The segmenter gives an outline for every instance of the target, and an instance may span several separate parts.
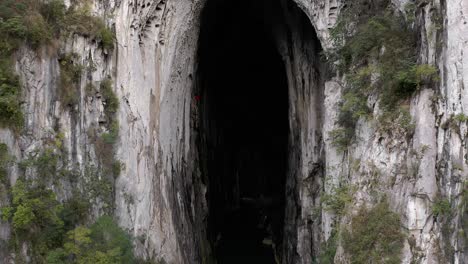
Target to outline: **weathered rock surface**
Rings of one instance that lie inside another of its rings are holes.
[[[325,50],[333,47],[329,31],[334,26],[343,3],[336,0],[294,0],[307,16],[315,32],[305,32],[297,19],[299,10],[285,8],[286,25],[278,28],[276,40],[285,64],[288,77],[290,101],[290,168],[287,178],[287,197],[283,263],[310,263],[319,253],[321,245],[330,235],[335,216],[323,210],[318,219],[313,210],[320,206],[320,194],[343,180],[357,186],[353,208],[373,200],[371,191],[375,179],[381,184],[374,190],[387,195],[392,209],[401,215],[404,230],[416,240],[413,246],[406,241],[401,263],[410,263],[416,253],[421,255],[417,263],[442,263],[438,253],[446,244],[453,248],[454,263],[468,263],[467,242],[461,238],[463,214],[459,209],[468,169],[467,123],[463,123],[456,129],[442,125],[454,115],[468,112],[468,2],[463,0],[429,1],[423,4],[416,18],[420,26],[421,49],[420,62],[436,64],[440,72],[440,81],[437,87],[422,87],[420,92],[411,99],[410,111],[416,129],[411,141],[387,135],[377,130],[371,121],[360,120],[357,129],[358,142],[344,154],[336,150],[331,144],[329,132],[336,128],[337,106],[341,98],[342,79],[333,76],[321,62],[319,56],[320,46]],[[201,263],[209,252],[206,237],[208,207],[205,195],[208,187],[201,181],[198,160],[202,158],[198,152],[192,118],[194,89],[197,84],[197,51],[201,16],[206,0],[118,0],[96,1],[92,9],[98,14],[107,14],[107,23],[116,29],[117,43],[113,52],[108,54],[87,38],[75,36],[67,40],[61,49],[79,54],[84,65],[94,64],[96,71],[81,77],[98,85],[107,75],[112,77],[115,92],[120,100],[120,108],[117,116],[120,124],[119,140],[116,158],[125,164],[125,169],[115,181],[114,213],[120,225],[135,237],[135,251],[138,256],[157,259],[162,258],[169,263]],[[85,166],[95,163],[95,149],[87,131],[101,121],[104,103],[98,96],[87,97],[85,90],[86,81],[82,81],[79,102],[73,110],[62,107],[57,97],[57,81],[61,72],[57,58],[44,52],[38,54],[24,47],[16,55],[16,68],[24,87],[23,97],[26,122],[24,130],[19,136],[6,129],[0,130],[0,138],[19,161],[43,146],[44,139],[52,137],[56,126],[63,132],[71,163],[84,175]],[[456,212],[450,220],[451,233],[442,235],[443,227],[432,214],[432,205],[438,195],[446,196]],[[0,226],[0,262],[8,262],[9,256],[5,245],[10,235],[10,227],[2,222]],[[434,25],[431,19],[434,12],[441,12],[443,25]],[[16,167],[11,167],[9,180],[13,184],[18,176]],[[59,198],[64,200],[72,191],[64,187]],[[0,206],[5,205],[7,200],[2,190],[0,197]],[[393,1],[402,11],[406,1]],[[343,251],[339,250],[335,262],[340,263]],[[99,215],[99,205],[94,212]]]

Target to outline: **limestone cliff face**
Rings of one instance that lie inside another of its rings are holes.
[[[349,214],[356,212],[362,203],[372,202],[373,192],[386,193],[392,210],[401,216],[402,228],[412,240],[405,239],[401,263],[441,263],[440,250],[450,246],[453,263],[468,263],[467,243],[461,234],[467,215],[460,208],[468,175],[467,122],[462,122],[457,126],[443,126],[456,115],[468,112],[468,67],[468,2],[463,0],[429,1],[421,2],[415,19],[421,41],[419,60],[424,63],[437,65],[441,81],[434,87],[423,87],[410,100],[410,113],[415,126],[411,140],[379,131],[371,120],[359,119],[355,136],[360,139],[345,152],[339,151],[332,145],[329,133],[335,128],[344,80],[320,59],[319,51],[334,48],[329,31],[334,27],[344,3],[337,0],[294,0],[299,9],[287,9],[283,0],[285,23],[276,27],[277,46],[285,64],[288,78],[290,134],[289,169],[286,179],[286,213],[282,254],[284,263],[310,263],[319,255],[323,242],[329,238],[337,216],[323,209],[318,217],[315,208],[320,208],[320,194],[330,192],[335,185],[344,180],[357,187]],[[16,54],[16,70],[22,80],[25,121],[24,129],[19,135],[7,129],[0,129],[0,141],[5,143],[18,162],[43,147],[47,139],[56,137],[58,127],[63,136],[70,166],[77,170],[81,188],[94,179],[86,176],[86,168],[90,165],[100,166],[96,156],[96,147],[89,132],[91,128],[106,131],[110,127],[103,122],[105,102],[98,92],[91,95],[85,91],[87,83],[98,85],[108,77],[112,77],[113,89],[120,101],[117,117],[120,129],[115,158],[124,164],[124,169],[115,181],[112,195],[113,213],[121,226],[135,237],[135,253],[144,258],[164,259],[168,263],[202,263],[210,253],[206,235],[209,200],[205,197],[209,187],[202,179],[200,161],[204,158],[197,146],[196,117],[199,113],[193,99],[199,86],[197,72],[197,54],[202,12],[207,0],[94,0],[92,11],[103,16],[116,33],[116,48],[106,52],[91,40],[76,34],[59,45],[62,52],[78,54],[82,65],[93,65],[94,70],[82,74],[78,102],[73,109],[60,104],[57,94],[60,65],[58,57],[45,51],[36,52],[23,46]],[[447,197],[455,214],[442,225],[433,214],[432,205],[439,195]],[[72,185],[52,186],[62,201],[72,194]],[[0,222],[0,245],[5,245],[11,234],[10,225]],[[300,11],[306,15],[316,33],[301,30]],[[0,246],[0,262],[8,263],[11,257],[5,246]],[[9,181],[13,185],[19,175],[17,165],[9,169]],[[339,247],[335,263],[346,263],[346,255]],[[93,208],[95,217],[103,212],[102,201],[97,201]],[[442,17],[442,25],[435,25],[431,18],[436,13]],[[10,203],[1,187],[0,206]],[[393,1],[395,6],[403,11],[406,1]],[[350,217],[344,216],[340,223],[346,224]],[[444,225],[450,225],[450,231],[443,233]],[[369,98],[368,105],[375,105],[375,99]],[[373,111],[378,114],[379,108],[374,106]]]

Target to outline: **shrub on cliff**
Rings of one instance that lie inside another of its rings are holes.
[[[342,215],[344,212],[347,205],[353,201],[353,195],[354,189],[347,185],[334,188],[328,193],[323,193],[321,197],[321,203],[323,204],[323,208],[327,211],[331,211],[337,215]]]
[[[79,55],[75,54],[66,54],[59,60],[61,68],[60,76],[58,93],[61,101],[65,106],[72,106],[78,103],[79,97],[79,92],[80,88],[79,85],[84,68],[79,62]]]
[[[119,106],[119,102],[118,98],[114,92],[112,86],[112,79],[108,78],[102,81],[100,85],[100,91],[103,97],[106,102],[105,107],[106,115],[111,116],[117,112]]]
[[[115,36],[113,32],[108,28],[102,18],[91,14],[91,11],[89,7],[85,5],[81,6],[74,6],[67,11],[63,23],[63,29],[67,32],[74,33],[85,36],[90,38],[95,39],[101,43],[104,49],[112,49],[114,46]]]
[[[350,257],[351,263],[378,263],[395,264],[400,263],[401,258],[400,255],[403,247],[404,235],[401,230],[401,224],[399,215],[391,211],[389,207],[388,202],[384,200],[369,209],[363,205],[359,210],[352,218],[349,230],[345,229],[342,233],[342,244],[345,251]]]
[[[78,8],[78,4],[67,10],[63,0],[40,1],[36,0],[2,0],[0,4],[0,126],[12,128],[17,130],[21,128],[24,122],[20,104],[21,86],[17,76],[14,71],[12,57],[21,45],[27,45],[34,49],[52,43],[65,33],[76,33],[97,40],[104,49],[113,49],[115,38],[114,34],[106,25],[103,19],[92,14],[84,3]],[[75,103],[77,96],[76,89],[70,89],[71,85],[67,82],[70,76],[61,76],[62,87],[66,90],[59,92],[65,100],[66,105]],[[66,64],[62,72],[66,72],[71,64]]]
[[[416,33],[405,21],[402,15],[395,12],[389,7],[380,9],[365,11],[356,11],[360,3],[352,4],[348,10],[344,9],[337,25],[331,34],[337,48],[328,54],[329,59],[336,60],[338,70],[344,73],[347,83],[343,93],[343,98],[340,110],[338,124],[347,131],[354,131],[357,120],[362,117],[368,117],[371,112],[367,104],[367,98],[372,95],[377,95],[380,99],[380,108],[385,112],[395,111],[401,103],[409,98],[424,85],[428,85],[438,81],[438,75],[437,70],[434,66],[425,64],[418,64],[417,60],[418,48]],[[347,133],[346,138],[352,138],[354,133]],[[348,145],[353,141],[348,139]]]
[[[3,221],[9,221],[13,228],[13,232],[14,236],[12,240],[15,252],[19,252],[23,242],[27,242],[31,247],[32,254],[40,261],[50,248],[54,248],[60,244],[63,228],[63,222],[59,216],[62,209],[61,205],[56,199],[55,193],[51,190],[41,185],[36,185],[35,182],[21,179],[16,182],[11,191],[12,197],[12,202],[11,206],[1,208],[1,216]]]
[[[10,66],[0,58],[0,127],[8,127],[12,128],[16,130],[20,129],[23,125],[24,118],[21,110],[20,99],[21,86],[18,77],[13,72]]]
[[[47,262],[51,264],[56,263],[114,263],[130,264],[135,262],[132,250],[132,244],[128,235],[108,216],[102,216],[89,228],[83,226],[79,226],[67,233],[65,242],[63,246],[50,252],[47,257]]]
[[[8,168],[11,162],[12,162],[12,158],[9,154],[8,151],[8,147],[6,144],[2,143],[0,143],[0,184],[3,183],[7,182],[7,176]]]
[[[11,250],[18,253],[14,260],[18,262],[22,262],[21,248],[25,242],[29,247],[28,255],[36,263],[134,263],[131,240],[127,233],[123,230],[108,216],[102,216],[88,228],[80,225],[88,217],[89,209],[89,202],[75,194],[73,198],[61,203],[56,199],[56,195],[51,189],[47,188],[39,181],[19,179],[13,187],[11,191],[12,202],[10,206],[2,207],[0,211],[1,220],[10,223],[13,228],[13,236],[11,240]]]

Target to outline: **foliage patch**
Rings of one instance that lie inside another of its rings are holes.
[[[54,191],[37,181],[20,178],[11,190],[12,205],[0,209],[1,220],[10,222],[13,228],[13,236],[11,240],[11,250],[15,252],[21,252],[21,248],[24,242],[31,248],[29,254],[36,263],[136,263],[132,251],[132,245],[130,237],[108,216],[102,216],[89,228],[81,225],[89,215],[90,209],[90,203],[83,197],[75,194],[73,198],[61,203],[57,200]],[[17,254],[16,261],[23,262],[22,254]]]
[[[345,251],[350,257],[351,263],[379,263],[396,264],[401,262],[400,255],[403,247],[404,235],[400,229],[401,224],[399,215],[391,211],[389,208],[388,202],[384,200],[373,207],[369,209],[362,205],[357,214],[352,217],[349,229],[342,232],[342,237],[343,247]]]
[[[118,98],[114,92],[112,86],[112,81],[110,78],[106,78],[101,82],[100,87],[100,91],[105,101],[105,107],[106,115],[112,117],[117,111],[119,106],[119,102]]]
[[[67,260],[73,259],[72,263],[136,263],[132,251],[132,246],[130,238],[121,228],[116,225],[112,218],[106,216],[102,216],[89,228],[83,226],[79,226],[67,233],[63,247],[58,248],[50,252],[47,257],[47,262],[51,264],[54,263],[71,263]]]
[[[60,100],[63,104],[68,106],[72,106],[78,103],[79,98],[79,91],[80,89],[79,84],[84,67],[80,63],[76,62],[79,61],[79,55],[75,54],[66,54],[59,60],[61,72],[58,92],[59,94]]]
[[[3,143],[0,143],[0,183],[6,183],[8,179],[8,168],[11,163],[12,163],[13,159],[9,154],[7,145]]]
[[[42,263],[49,249],[60,245],[63,228],[63,221],[59,216],[63,207],[56,199],[55,193],[43,185],[39,185],[35,182],[29,180],[19,179],[11,190],[12,200],[11,206],[1,208],[2,221],[9,221],[13,227],[14,235],[12,246],[14,247],[14,251],[19,252],[21,247],[22,242],[29,242],[33,255]]]
[[[371,112],[368,105],[368,97],[372,95],[378,95],[380,99],[380,108],[383,112],[383,118],[399,108],[400,104],[409,98],[424,85],[429,85],[438,81],[437,69],[433,65],[418,64],[417,59],[418,44],[415,31],[406,23],[402,15],[395,13],[386,1],[377,1],[382,6],[366,8],[362,6],[367,4],[362,1],[357,1],[343,11],[338,23],[331,33],[332,38],[337,48],[329,53],[326,57],[337,62],[337,69],[345,75],[347,86],[345,87],[338,120],[341,130],[334,131],[331,136],[337,146],[343,151],[352,141],[357,120],[363,117],[368,117]]]
[[[332,229],[331,234],[328,240],[324,243],[323,243],[321,252],[318,259],[320,264],[331,264],[335,263],[334,259],[336,254],[338,244],[339,232],[338,232],[336,228]]]
[[[346,185],[339,187],[332,189],[330,194],[324,192],[321,197],[321,202],[325,210],[334,212],[335,214],[340,215],[344,214],[345,209],[348,204],[353,201],[353,191],[351,187]]]
[[[434,202],[432,206],[432,211],[434,216],[436,217],[440,215],[442,216],[446,216],[450,215],[451,211],[451,205],[450,201],[446,198],[442,198],[438,197]]]
[[[13,56],[20,46],[27,45],[34,49],[50,44],[64,35],[75,33],[97,40],[104,49],[113,49],[115,40],[114,33],[106,26],[103,19],[92,14],[86,4],[73,6],[67,10],[63,0],[42,1],[38,0],[2,0],[0,4],[0,126],[12,128],[17,131],[22,128],[24,121],[20,100],[21,92],[21,84],[12,66],[14,65]],[[66,105],[73,104],[76,100],[76,85],[73,81],[77,69],[70,68],[70,66],[78,66],[65,59],[61,61],[63,75],[60,80],[62,88],[59,92]]]
[[[11,61],[8,57],[4,57],[2,53],[2,47],[0,47],[0,127],[9,127],[15,130],[19,130],[23,126],[24,120],[23,114],[21,108],[20,96],[21,92],[21,87],[18,76],[14,73],[10,65]],[[0,35],[2,34],[0,31]]]

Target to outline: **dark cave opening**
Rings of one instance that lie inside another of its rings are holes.
[[[201,166],[207,176],[208,186],[207,200],[209,205],[208,235],[217,263],[275,263],[275,255],[281,254],[285,198],[285,182],[287,171],[289,123],[288,116],[288,86],[285,66],[276,46],[273,32],[276,24],[282,15],[280,1],[263,0],[242,2],[223,0],[210,0],[204,10],[201,28],[199,55],[199,89],[197,97],[200,105],[200,127],[202,138],[202,154],[205,158],[205,163]]]

